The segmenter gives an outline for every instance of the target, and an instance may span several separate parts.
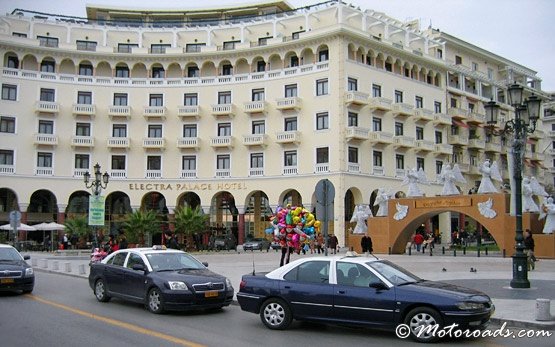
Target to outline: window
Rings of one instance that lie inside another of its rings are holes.
[[[161,170],[161,156],[147,156],[147,170]]]
[[[290,85],[286,85],[285,88],[285,96],[286,98],[293,97],[297,97],[297,86],[296,84],[292,84]]]
[[[362,288],[368,288],[371,283],[381,283],[381,281],[375,274],[365,267],[363,265],[345,262],[336,262],[337,272],[337,281],[338,285],[361,287]]]
[[[133,46],[134,47],[138,47],[138,44],[133,44],[127,43],[121,44],[123,43],[119,43],[118,46],[118,53],[132,53]]]
[[[192,170],[192,171],[196,170],[196,156],[182,156],[182,170]]]
[[[404,155],[400,154],[396,154],[396,169],[401,170],[405,168],[404,161]]]
[[[304,30],[300,31],[297,31],[291,34],[291,39],[294,40],[298,40],[302,32],[303,34],[304,32]]]
[[[424,164],[424,158],[418,157],[416,159],[416,169],[418,170],[422,169],[423,170],[425,169]]]
[[[218,136],[231,136],[231,123],[219,123],[218,126]]]
[[[128,104],[128,94],[122,93],[115,93],[114,96],[113,105],[116,106],[127,106]]]
[[[328,79],[322,79],[316,81],[316,94],[317,96],[326,95],[328,94]]]
[[[384,65],[386,71],[391,72],[392,72],[392,64],[389,62],[385,62]]]
[[[227,155],[218,155],[217,158],[217,169],[220,170],[229,170],[230,168],[230,155],[226,154]]]
[[[89,64],[80,64],[79,66],[79,70],[78,74],[84,76],[92,76],[93,74],[93,66]]]
[[[205,44],[207,43],[196,43],[192,44],[186,44],[186,51],[187,53],[200,52],[202,51],[202,47],[207,45]]]
[[[381,86],[379,85],[373,84],[372,87],[372,97],[381,97],[382,94],[381,90]]]
[[[358,126],[358,114],[353,112],[348,112],[348,126],[350,127],[354,127]]]
[[[191,78],[195,78],[200,77],[200,72],[198,67],[196,66],[189,66],[187,69],[187,77]]]
[[[382,165],[382,152],[380,151],[373,151],[373,165],[379,167],[383,166]]]
[[[27,34],[25,33],[14,32],[13,31],[12,36],[17,37],[27,38]]]
[[[54,102],[55,100],[55,90],[53,89],[40,88],[40,101]]]
[[[329,59],[329,51],[327,50],[322,50],[318,52],[318,57],[319,57],[318,61],[321,62],[330,60]]]
[[[236,43],[240,43],[240,41],[228,41],[223,43],[223,50],[231,50],[235,49],[235,47]]]
[[[0,165],[13,165],[14,161],[14,151],[12,150],[0,150]]]
[[[435,101],[434,104],[434,109],[435,113],[439,113],[438,114],[442,112],[442,103],[437,101]]]
[[[0,133],[15,133],[15,117],[0,116]]]
[[[265,93],[264,89],[253,89],[252,92],[252,101],[264,101],[265,99]]]
[[[89,123],[76,123],[76,136],[90,136],[91,124]]]
[[[53,129],[54,123],[53,121],[43,120],[39,120],[38,129],[38,133],[41,134],[53,134]]]
[[[89,155],[87,154],[76,154],[75,157],[75,169],[89,169]]]
[[[327,111],[322,113],[320,113],[316,114],[316,130],[321,130],[328,129],[329,127],[329,119]]]
[[[163,106],[163,95],[161,94],[150,94],[149,97],[149,106],[159,106],[157,107]]]
[[[111,259],[108,263],[115,266],[120,266],[121,268],[124,264],[125,260],[127,256],[127,252],[123,252],[116,255],[112,258]]]
[[[443,57],[443,53],[442,49],[437,49],[436,56],[436,58],[442,59]]]
[[[115,137],[127,137],[127,125],[125,124],[114,124],[112,128],[112,136]]]
[[[41,63],[41,67],[40,71],[43,72],[50,73],[54,73],[55,71],[55,62],[51,60],[43,60]]]
[[[423,140],[424,138],[424,128],[422,127],[418,127],[417,125],[416,130],[416,140]]]
[[[125,170],[126,168],[126,157],[121,155],[113,155],[111,161],[111,169],[114,170]]]
[[[263,168],[264,166],[263,153],[251,153],[250,158],[250,167],[251,169],[258,168]]]
[[[291,117],[289,118],[285,118],[284,121],[284,131],[296,131],[297,129],[297,117]]]
[[[37,38],[39,41],[39,45],[45,47],[58,47],[58,38],[42,36],[37,36]]]
[[[493,79],[494,75],[494,72],[492,68],[487,68],[487,72],[488,78]]]
[[[15,101],[17,97],[17,86],[15,85],[6,84],[2,84],[2,100],[10,100]]]
[[[358,148],[354,147],[348,147],[348,162],[351,163],[358,163]]]
[[[151,44],[151,52],[149,53],[156,54],[164,54],[166,53],[166,49],[171,47],[171,45],[169,44]]]
[[[442,161],[436,161],[435,164],[436,169],[436,173],[437,175],[441,174],[443,163]]]
[[[397,122],[396,121],[394,126],[395,128],[395,136],[403,136],[403,123]]]
[[[228,64],[224,64],[222,67],[222,75],[231,75],[233,70],[232,65]]]
[[[475,104],[472,103],[468,103],[468,108],[470,113],[473,113],[475,109]]]
[[[461,57],[457,55],[455,57],[455,64],[459,65],[462,64],[462,57]]]
[[[395,103],[402,103],[403,101],[403,92],[401,91],[395,90],[394,97]]]
[[[324,164],[329,163],[329,148],[327,147],[316,148],[316,163],[319,164]]]
[[[375,133],[376,132],[382,131],[382,120],[379,118],[374,117],[372,120],[372,129]]]
[[[130,74],[129,72],[129,68],[126,66],[117,66],[116,69],[116,73],[115,77],[118,78],[129,78]]]
[[[127,268],[132,269],[134,265],[142,265],[145,269],[144,263],[140,256],[136,254],[132,253],[130,253],[126,266]]]
[[[284,276],[284,280],[289,281],[323,284],[324,283],[329,283],[329,271],[330,265],[329,261],[308,261],[296,267],[291,270]]]
[[[264,120],[260,120],[258,121],[253,121],[252,124],[252,134],[265,134],[265,122]]]
[[[160,124],[151,124],[149,125],[148,126],[148,138],[161,138],[162,136],[162,125]]]
[[[348,82],[347,89],[349,91],[356,91],[358,90],[357,83],[357,79],[353,78],[348,78]]]
[[[418,108],[423,108],[423,98],[419,96],[416,96],[415,99],[415,107]]]
[[[231,93],[230,91],[226,91],[224,92],[219,92],[218,95],[218,104],[230,104],[232,103],[231,98]]]
[[[164,78],[165,76],[165,71],[163,67],[153,67],[152,70],[152,78]]]
[[[37,167],[50,168],[52,167],[52,153],[42,152],[38,152],[37,155]]]
[[[92,103],[92,93],[90,92],[78,92],[78,95],[77,104],[84,104],[91,105]]]
[[[188,93],[184,94],[184,105],[187,106],[197,106],[198,104],[198,94],[196,93]]]
[[[76,43],[76,48],[77,50],[88,51],[96,51],[97,43],[98,42],[91,41],[87,41],[77,40]]]
[[[479,67],[478,63],[474,62],[472,62],[472,70],[474,71],[478,71]]]
[[[184,125],[183,126],[183,137],[190,138],[197,137],[197,125],[195,124],[186,124]]]
[[[15,69],[19,68],[19,61],[17,57],[15,56],[8,56],[7,61],[7,67],[10,68]]]
[[[451,98],[450,101],[450,105],[453,109],[454,108],[458,107],[458,104],[457,99],[453,98]]]
[[[295,150],[291,151],[285,151],[284,154],[284,166],[288,167],[293,166],[297,166],[297,151]]]
[[[266,68],[266,62],[262,60],[258,61],[256,64],[256,70],[258,72],[264,72]]]
[[[291,56],[290,59],[290,63],[289,67],[295,67],[299,66],[299,58],[296,56]]]

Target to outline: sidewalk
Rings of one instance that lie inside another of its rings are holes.
[[[530,289],[514,289],[509,287],[512,276],[512,259],[499,257],[449,256],[418,254],[410,255],[376,255],[380,258],[388,259],[425,279],[443,281],[480,290],[489,295],[497,308],[492,318],[492,323],[500,325],[504,323],[511,327],[555,330],[555,320],[544,322],[535,320],[537,298],[551,299],[551,314],[555,316],[555,260],[542,260],[536,263],[536,270],[529,272]],[[269,252],[251,251],[237,253],[232,251],[192,253],[198,260],[209,263],[210,270],[228,277],[237,292],[242,275],[253,272],[253,263],[256,272],[268,272],[278,267],[281,253],[271,250]],[[31,261],[35,270],[79,277],[88,278],[89,270],[89,257],[81,253],[77,255],[69,254],[31,252]],[[291,260],[312,256],[308,255],[293,255]],[[477,272],[470,272],[470,268],[474,268]]]

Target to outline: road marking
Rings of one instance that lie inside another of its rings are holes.
[[[27,296],[35,300],[45,304],[89,318],[138,333],[162,339],[179,345],[191,347],[206,347],[204,345],[158,332],[156,331],[144,328],[128,323],[110,318],[97,315],[68,306],[56,302],[50,301],[32,294],[28,294]]]

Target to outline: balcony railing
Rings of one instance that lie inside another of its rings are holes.
[[[437,125],[451,125],[452,123],[452,119],[450,115],[439,113],[435,113],[434,116],[433,123]]]
[[[87,168],[88,169],[80,168],[74,168],[73,171],[73,177],[77,177],[81,178],[83,177],[85,173],[91,171]]]
[[[197,119],[200,115],[200,106],[196,105],[185,105],[181,106],[178,106],[178,110],[177,113],[179,117],[197,117]]]
[[[468,146],[469,148],[484,149],[485,147],[485,140],[481,139],[473,138],[468,140]]]
[[[411,105],[404,103],[396,103],[392,105],[391,113],[392,112],[394,116],[399,117],[410,117],[414,116],[414,107]]]
[[[109,105],[108,115],[111,117],[130,117],[131,115],[131,107],[129,106],[121,106],[111,105],[110,107]]]
[[[34,144],[37,145],[49,145],[56,146],[58,143],[58,136],[57,136],[53,134],[44,134],[38,133],[40,134],[35,134],[34,139]]]
[[[369,108],[374,110],[389,111],[392,109],[392,100],[390,99],[379,97],[371,97],[369,100]]]
[[[445,154],[452,155],[453,153],[453,146],[449,144],[435,144],[435,152],[439,154]]]
[[[289,97],[287,98],[282,98],[276,99],[276,108],[280,110],[300,109],[301,107],[301,99],[298,97]]]
[[[299,143],[300,141],[300,132],[296,131],[286,131],[284,132],[280,132],[276,133],[276,142],[281,143],[279,144],[294,143]]]
[[[373,143],[388,144],[394,143],[393,142],[393,134],[385,132],[379,131],[381,132],[370,132],[369,137],[369,141]]]
[[[497,153],[501,152],[501,143],[497,142],[485,142],[484,150],[488,152],[497,152]]]
[[[369,93],[366,93],[358,91],[347,91],[345,94],[345,102],[348,104],[360,105],[364,105],[368,104]]]
[[[374,166],[372,169],[372,174],[375,175],[379,176],[383,176],[385,175],[385,171],[383,166]]]
[[[14,174],[15,172],[15,166],[13,165],[0,165],[0,174]]]
[[[425,109],[421,108],[418,108],[414,110],[414,119],[418,121],[423,121],[427,122],[430,121],[434,121],[434,113],[430,110]]]
[[[71,139],[71,145],[75,147],[94,147],[94,138],[90,136],[72,136]]]
[[[146,178],[152,179],[161,178],[162,176],[162,171],[160,170],[146,170],[145,175]]]
[[[164,106],[145,106],[143,110],[143,115],[145,118],[154,117],[165,117],[166,115],[166,107]]]
[[[267,145],[267,137],[269,137],[265,134],[252,134],[250,135],[243,135],[243,144],[247,146],[263,146]]]
[[[126,137],[109,137],[107,140],[107,147],[112,148],[129,148],[130,146],[130,138]]]
[[[264,168],[250,168],[249,171],[249,176],[264,176]]]
[[[181,170],[180,177],[183,178],[195,178],[197,177],[197,173],[196,170]]]
[[[408,148],[414,148],[415,146],[415,139],[416,138],[402,135],[400,136],[394,136],[393,139],[393,143],[395,147]]]
[[[431,152],[435,150],[435,146],[434,142],[428,140],[420,139],[421,140],[416,140],[415,146],[416,144],[416,150],[424,152]]]
[[[360,171],[360,164],[358,163],[348,163],[347,168],[349,173],[350,172],[355,173],[359,173]]]
[[[346,138],[349,140],[367,140],[369,137],[370,129],[361,127],[353,126],[351,126],[346,128]]]
[[[40,176],[52,176],[53,174],[53,169],[50,167],[36,167],[35,170],[35,175]]]
[[[314,165],[316,166],[315,167],[314,172],[317,173],[329,172],[329,163],[318,163]]]
[[[253,114],[254,113],[262,113],[266,112],[266,102],[264,101],[254,101],[250,102],[245,102],[244,105],[244,112]]]
[[[467,119],[468,111],[467,109],[464,109],[456,107],[450,107],[448,110],[448,115],[452,117],[452,118],[463,119]]]
[[[227,147],[229,148],[233,146],[233,137],[231,136],[218,136],[216,137],[211,137],[211,146],[214,147]]]
[[[35,111],[41,113],[50,113],[55,114],[59,113],[59,103],[55,102],[47,101],[37,101],[35,104]]]
[[[144,138],[143,141],[143,148],[158,149],[164,149],[165,147],[165,139],[163,138]]]
[[[177,139],[177,147],[180,148],[189,148],[198,149],[200,146],[200,139],[197,137],[182,137]]]
[[[215,176],[217,178],[226,178],[231,176],[230,173],[230,169],[216,169]]]
[[[234,114],[234,109],[233,104],[214,104],[216,105],[211,105],[211,112],[213,116],[228,116],[232,117]]]
[[[95,116],[96,114],[96,109],[95,105],[89,104],[74,104],[72,113],[75,115],[80,115]]]
[[[297,166],[287,166],[283,168],[283,175],[294,175],[298,174],[298,171]]]
[[[467,118],[467,123],[476,123],[481,124],[485,123],[486,119],[486,118],[485,114],[481,114],[476,112],[469,112]]]
[[[464,146],[468,145],[469,141],[469,139],[468,135],[450,135],[449,134],[448,139],[449,144],[454,145],[464,145]]]
[[[117,170],[114,169],[110,170],[110,179],[122,179],[127,178],[127,171],[125,170]]]

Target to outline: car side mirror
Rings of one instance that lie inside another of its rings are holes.
[[[370,288],[375,288],[377,290],[387,290],[390,288],[387,286],[382,282],[373,282],[369,283],[369,285]]]
[[[202,262],[202,264],[206,267],[208,267],[208,262]]]
[[[132,269],[138,271],[144,271],[146,270],[144,265],[142,264],[133,264]]]
[[[24,255],[23,258],[25,260],[29,260],[31,258],[30,255]]]

